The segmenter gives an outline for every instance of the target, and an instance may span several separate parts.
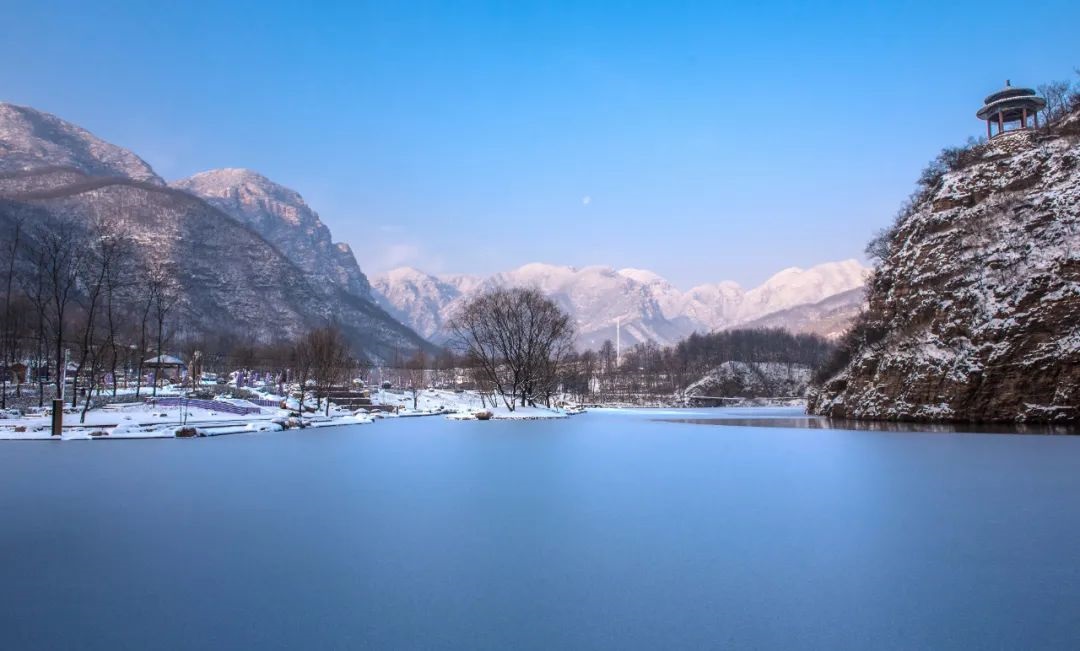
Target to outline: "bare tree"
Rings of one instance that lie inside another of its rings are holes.
[[[44,222],[38,227],[36,241],[41,253],[40,258],[43,267],[45,290],[47,301],[45,317],[48,322],[54,348],[55,379],[56,396],[60,397],[63,393],[64,371],[66,366],[65,341],[67,323],[72,302],[75,298],[84,263],[85,248],[81,230],[70,220],[56,219]]]
[[[336,327],[331,326],[313,330],[307,337],[312,363],[312,378],[315,384],[316,399],[320,406],[325,399],[325,413],[329,415],[329,393],[334,387],[339,386],[347,379],[353,366],[348,346],[341,332]]]
[[[21,290],[32,306],[34,315],[35,351],[34,363],[35,377],[38,387],[38,408],[43,407],[46,372],[48,367],[47,356],[47,320],[46,315],[49,305],[49,293],[47,285],[46,260],[47,255],[44,247],[35,245],[23,248],[23,254],[27,256],[28,267],[34,271],[31,275],[20,275]]]
[[[155,346],[157,362],[154,369],[152,396],[156,396],[164,346],[167,340],[166,330],[167,318],[181,298],[179,288],[172,275],[163,265],[154,265],[151,269],[149,281],[152,287],[151,295],[152,315],[155,327]]]
[[[412,394],[414,410],[418,408],[418,396],[424,387],[427,362],[427,357],[421,348],[416,354],[406,365],[408,370],[409,380],[409,388]]]
[[[13,286],[22,230],[22,220],[16,217],[11,226],[11,236],[3,253],[7,256],[7,268],[6,268],[2,331],[0,335],[0,345],[2,349],[0,356],[0,361],[4,366],[2,387],[0,395],[0,408],[7,408],[7,386],[11,368],[15,360],[14,355],[15,346],[14,325],[14,316],[11,309],[13,300]]]
[[[298,398],[299,412],[303,414],[308,382],[313,377],[314,357],[310,334],[301,338],[294,343],[290,355],[290,363],[294,372],[294,377],[299,387],[299,394]]]
[[[113,285],[118,279],[118,268],[126,243],[124,238],[113,230],[105,219],[99,219],[91,227],[91,233],[86,243],[86,251],[82,285],[83,309],[83,331],[80,356],[72,386],[72,406],[76,406],[78,380],[89,364],[88,383],[81,418],[83,422],[90,406],[103,358],[103,348],[114,339],[111,311]],[[103,338],[100,332],[103,319],[109,329]]]
[[[455,343],[511,411],[518,405],[534,404],[540,398],[548,398],[555,387],[559,366],[571,349],[573,329],[568,315],[537,289],[495,288],[477,295],[462,305],[449,324]]]
[[[149,329],[151,313],[156,300],[158,285],[154,280],[148,269],[143,269],[144,277],[143,281],[137,285],[133,294],[133,301],[137,306],[139,321],[138,343],[136,347],[137,358],[135,362],[136,374],[136,398],[140,395],[144,373],[145,358],[149,347]]]
[[[1046,101],[1046,105],[1042,112],[1045,126],[1049,127],[1069,114],[1074,109],[1073,102],[1074,89],[1068,81],[1054,81],[1040,85],[1037,90]]]

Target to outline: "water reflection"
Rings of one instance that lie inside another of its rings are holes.
[[[1031,434],[1056,435],[1073,435],[1080,434],[1080,429],[1075,427],[1046,425],[1014,424],[920,423],[888,421],[875,421],[836,419],[814,416],[795,416],[797,417],[749,418],[681,418],[659,419],[664,422],[745,427],[756,427],[798,429],[819,429],[887,432],[958,433]]]

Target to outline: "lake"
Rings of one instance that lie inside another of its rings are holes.
[[[797,410],[721,410],[596,412],[554,422],[451,422],[438,418],[399,419],[370,425],[189,440],[0,443],[0,648],[9,649],[902,649],[1080,649],[1080,438],[1063,436],[859,431],[665,422],[666,418],[796,417]]]

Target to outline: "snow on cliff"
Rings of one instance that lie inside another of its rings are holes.
[[[1016,132],[995,138],[974,153],[971,163],[944,174],[897,229],[869,290],[867,315],[849,338],[849,361],[811,397],[810,408],[818,413],[839,417],[968,421],[1077,421],[1080,408],[1080,115],[1074,115],[1052,135],[1034,131]]]
[[[764,362],[748,362],[728,361],[712,370],[702,378],[688,386],[684,393],[686,398],[754,398],[765,397],[774,398],[783,397],[800,398],[804,396],[812,375],[811,369],[805,365]]]

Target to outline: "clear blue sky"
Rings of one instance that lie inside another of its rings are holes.
[[[753,285],[781,267],[861,256],[864,241],[889,220],[925,162],[941,148],[984,132],[973,112],[1007,77],[1025,86],[1071,76],[1080,62],[1080,2],[946,2],[696,3],[659,2],[343,3],[341,7],[309,7],[307,3],[178,3],[166,9],[153,2],[6,2],[0,3],[0,99],[51,111],[139,154],[169,180],[214,167],[250,167],[301,192],[369,273],[404,263],[434,271],[486,273],[534,261],[652,268],[682,286],[727,279]]]

